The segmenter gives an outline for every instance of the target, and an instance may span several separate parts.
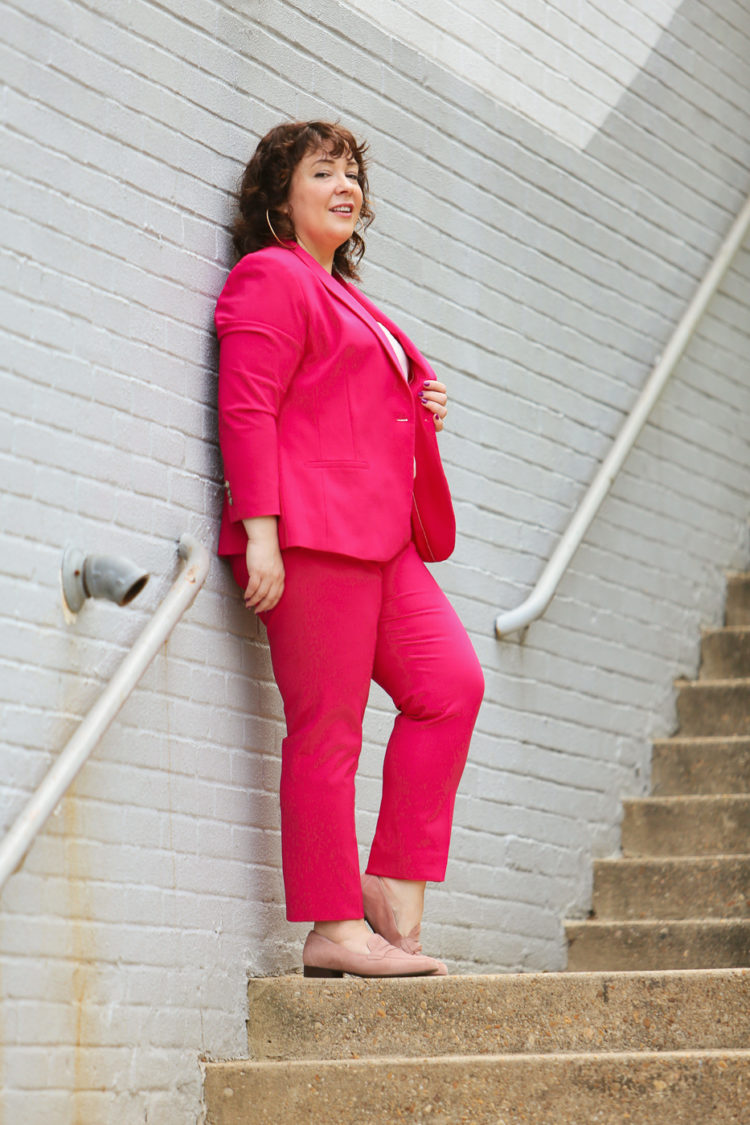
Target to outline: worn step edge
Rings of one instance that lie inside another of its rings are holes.
[[[720,735],[687,735],[675,734],[668,737],[654,739],[653,747],[669,747],[683,743],[689,746],[697,746],[704,745],[708,747],[716,744],[721,745],[725,744],[729,746],[746,744],[750,746],[750,736],[741,734],[737,735],[728,734]]]
[[[750,736],[746,735],[685,735],[675,734],[668,737],[655,739],[653,745],[657,747],[669,747],[675,744],[684,743],[688,745],[695,745],[704,744],[708,746],[715,744],[745,744],[750,745]]]
[[[697,794],[654,796],[625,798],[623,802],[625,808],[632,807],[638,807],[642,808],[651,806],[655,809],[671,808],[680,809],[688,809],[715,808],[721,804],[726,804],[730,807],[743,808],[750,808],[750,794]]]
[[[750,1051],[703,1051],[592,1053],[545,1055],[447,1056],[439,1059],[307,1060],[296,1062],[210,1063],[205,1066],[206,1125],[373,1125],[404,1120],[420,1125],[429,1121],[435,1125],[514,1125],[525,1121],[540,1125],[579,1125],[584,1121],[611,1125],[693,1125],[697,1121],[720,1125],[743,1125],[750,1114]]]
[[[726,855],[630,858],[624,857],[594,860],[593,916],[595,920],[686,920],[696,916],[730,919],[750,917],[750,855]]]
[[[674,681],[676,687],[680,690],[685,689],[689,691],[693,689],[702,692],[715,692],[721,690],[729,690],[739,692],[750,692],[750,676],[744,677],[726,677],[704,682],[697,680],[680,677]]]
[[[657,970],[677,969],[750,968],[750,919],[696,918],[670,921],[656,920],[567,921],[564,926],[568,942],[568,972],[580,972],[629,970],[634,971],[648,967]]]
[[[459,1043],[473,1054],[579,1050],[595,1045],[605,1050],[686,1048],[691,1047],[734,1048],[750,1044],[750,972],[740,969],[702,971],[499,974],[380,980],[348,979],[332,981],[310,981],[298,976],[251,980],[248,989],[248,1054],[254,1059],[375,1057],[396,1052],[406,1057],[453,1052]]]

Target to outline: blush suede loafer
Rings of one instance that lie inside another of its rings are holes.
[[[304,977],[342,977],[344,973],[365,977],[429,976],[443,975],[440,971],[441,963],[430,957],[407,952],[390,944],[378,934],[373,934],[367,942],[368,954],[356,953],[312,930],[308,935],[303,951]]]

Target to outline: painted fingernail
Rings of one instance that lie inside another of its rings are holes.
[[[421,392],[420,391],[419,397],[421,401],[421,402],[426,403],[427,401],[426,396]]]
[[[423,388],[426,388],[430,386],[430,381],[428,380],[423,382]]]

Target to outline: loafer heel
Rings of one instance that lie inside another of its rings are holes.
[[[343,970],[339,970],[331,968],[325,968],[308,965],[303,965],[303,973],[304,977],[317,978],[343,978]]]

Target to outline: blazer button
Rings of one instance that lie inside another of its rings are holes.
[[[231,488],[228,480],[224,480],[224,487],[226,492],[228,503],[231,507],[233,505],[233,501],[232,497]]]

